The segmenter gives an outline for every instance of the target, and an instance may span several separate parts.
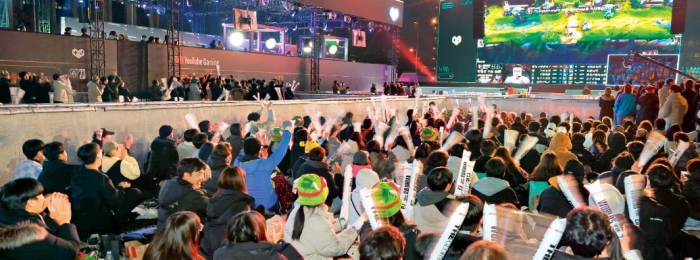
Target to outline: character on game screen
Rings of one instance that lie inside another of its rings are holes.
[[[530,80],[529,77],[521,65],[517,64],[512,68],[511,72],[506,79],[504,83],[511,84],[530,84]]]

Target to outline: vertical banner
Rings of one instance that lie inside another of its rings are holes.
[[[471,179],[471,173],[473,170],[475,163],[476,162],[470,161],[471,152],[465,150],[462,155],[460,167],[459,172],[457,179],[455,191],[454,195],[457,196],[470,195]]]

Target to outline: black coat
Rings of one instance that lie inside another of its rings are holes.
[[[211,197],[218,189],[217,183],[223,169],[227,167],[226,158],[216,154],[212,154],[206,162],[209,167],[211,168],[212,172],[212,178],[205,182],[203,186],[207,195]]]
[[[614,98],[609,100],[607,100],[600,98],[599,101],[600,112],[599,113],[599,120],[603,120],[601,119],[606,116],[611,118],[611,120],[614,116],[614,112],[613,109],[615,101],[615,99]]]
[[[13,259],[32,260],[73,260],[77,255],[80,248],[80,242],[76,228],[73,224],[64,224],[60,226],[47,216],[40,217],[38,214],[31,213],[21,210],[10,210],[2,209],[0,212],[0,249],[0,259],[15,260]]]
[[[477,159],[476,159],[473,171],[477,173],[485,173],[485,167],[486,163],[493,157],[483,155],[482,156]]]
[[[653,198],[660,204],[667,208],[672,212],[671,217],[671,223],[673,228],[676,232],[680,231],[683,227],[689,215],[689,207],[687,202],[683,196],[674,193],[669,189],[654,189],[654,194]]]
[[[690,174],[688,181],[684,182],[683,194],[688,203],[690,211],[689,217],[693,218],[700,221],[700,174]]]
[[[43,161],[43,168],[38,178],[38,180],[42,185],[44,189],[44,194],[48,194],[58,192],[69,195],[69,189],[71,185],[71,178],[73,173],[77,166],[78,165],[70,165],[65,162],[58,160],[54,161]]]
[[[103,102],[117,102],[118,100],[119,91],[118,90],[117,83],[112,82],[105,85],[104,91],[102,95]]]
[[[200,251],[206,259],[213,259],[215,251],[223,246],[226,235],[226,230],[228,222],[232,217],[241,212],[254,208],[254,198],[242,192],[234,190],[223,190],[218,196],[211,199],[208,204],[206,211],[208,221],[205,226],[203,232],[203,236],[200,242]]]
[[[295,172],[295,180],[302,175],[312,173],[310,174],[315,174],[325,179],[329,190],[329,192],[325,202],[326,205],[331,206],[334,198],[340,196],[341,190],[337,187],[334,179],[334,175],[329,165],[322,161],[318,161],[308,160],[299,167],[298,171]]]
[[[4,78],[0,78],[0,103],[4,104],[8,104],[12,103],[10,88],[12,85],[10,81],[8,79]]]
[[[176,147],[174,142],[165,138],[157,137],[151,144],[151,151],[148,168],[146,174],[154,178],[159,181],[169,179],[177,174],[176,167],[179,158]]]
[[[666,246],[671,242],[673,231],[671,224],[671,211],[665,207],[659,204],[654,200],[647,196],[640,196],[638,204],[639,208],[639,226],[642,231],[642,237],[645,242],[646,246],[644,250],[644,259],[669,259],[666,257]]]
[[[566,218],[567,215],[573,208],[561,190],[557,187],[549,185],[541,194],[537,208],[539,212],[551,214],[557,216],[561,218]],[[584,200],[587,200],[589,193],[582,187],[580,191]]]
[[[52,85],[49,83],[37,83],[36,94],[36,102],[39,103],[49,103],[51,102],[49,94],[49,92],[52,92]]]
[[[640,105],[640,109],[637,112],[636,120],[637,124],[645,120],[649,120],[653,124],[655,120],[658,116],[660,103],[659,102],[658,96],[650,93],[646,93],[637,99],[637,104]]]
[[[239,136],[236,136],[232,135],[227,138],[227,140],[231,145],[232,149],[231,154],[233,159],[237,158],[241,154],[243,146],[243,138]]]
[[[533,148],[528,151],[527,151],[523,157],[520,161],[520,167],[528,173],[533,173],[535,168],[539,164],[540,160],[540,155],[537,151],[537,150]]]
[[[595,158],[592,153],[583,147],[583,145],[578,145],[580,146],[574,146],[571,150],[572,153],[577,156],[578,160],[585,166],[587,165],[589,166],[593,163]]]
[[[277,244],[273,244],[269,242],[261,242],[257,243],[247,242],[245,243],[239,243],[225,246],[218,249],[214,255],[214,260],[284,260],[301,260],[304,258],[293,247],[291,244],[281,242]]]
[[[70,198],[72,209],[72,217],[71,222],[76,225],[80,234],[84,235],[112,230],[113,211],[121,199],[124,194],[123,190],[115,188],[110,179],[103,173],[99,171],[88,169],[83,166],[78,166],[72,176],[71,181],[71,194]]]
[[[194,190],[192,184],[178,178],[179,177],[175,177],[164,182],[160,190],[158,197],[158,228],[161,228],[169,216],[174,213],[182,211],[191,211],[198,215],[204,223],[206,219],[206,209],[209,199],[205,194],[203,190]]]
[[[685,114],[681,125],[684,132],[690,132],[695,130],[695,119],[697,117],[695,112],[697,108],[697,103],[692,103],[695,99],[696,93],[690,89],[686,89],[680,93],[683,97],[687,100],[688,104],[688,109]]]
[[[26,80],[22,79],[19,83],[20,87],[25,93],[22,99],[22,103],[37,103],[37,98],[39,90],[39,85],[35,77],[30,77],[30,79]]]
[[[607,171],[611,169],[611,164],[615,157],[626,150],[626,139],[623,134],[619,133],[612,133],[608,138],[608,145],[609,149],[604,152],[599,159],[594,162],[591,166],[592,170],[599,173]]]

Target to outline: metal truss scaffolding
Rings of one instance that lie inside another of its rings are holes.
[[[105,76],[105,57],[104,12],[104,0],[91,0],[88,12],[89,13],[90,29],[90,59],[91,57],[90,68],[91,76]]]
[[[319,9],[315,9],[313,12],[310,25],[311,31],[314,35],[313,40],[313,47],[311,59],[310,86],[310,91],[320,91],[320,60],[322,56],[322,52],[324,48],[324,42],[323,29],[321,26],[321,18],[323,14]]]
[[[397,82],[398,80],[399,53],[400,33],[400,27],[392,27],[392,41],[390,57],[391,64],[390,73],[390,82]]]
[[[180,42],[180,37],[179,33],[180,29],[180,12],[179,7],[176,0],[170,0],[170,22],[168,32],[167,47],[168,69],[168,80],[174,76],[179,77],[181,72],[181,68],[180,55],[181,51]]]

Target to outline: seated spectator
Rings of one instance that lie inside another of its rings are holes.
[[[43,169],[42,163],[45,159],[43,151],[44,145],[43,141],[36,139],[31,139],[24,142],[22,146],[22,151],[27,159],[19,163],[15,168],[15,170],[12,176],[12,181],[20,178],[30,178],[37,179],[42,171]]]
[[[387,158],[383,154],[379,142],[375,140],[373,140],[367,143],[366,151],[369,152],[369,157],[373,170],[378,174],[380,178],[384,179],[384,178],[393,180],[394,178],[393,174],[395,167],[395,163],[398,161],[395,155],[390,151],[387,152]]]
[[[233,158],[231,156],[231,151],[232,149],[230,144],[226,142],[223,142],[216,145],[212,153],[206,162],[212,171],[212,176],[209,180],[204,183],[204,188],[206,192],[207,196],[213,196],[218,189],[217,184],[222,171],[231,164]]]
[[[229,128],[230,134],[226,141],[230,143],[232,148],[231,155],[234,160],[239,156],[243,148],[243,144],[242,127],[240,123],[233,123]]]
[[[361,195],[360,191],[365,188],[371,189],[374,185],[380,182],[380,180],[376,172],[375,172],[370,169],[361,169],[358,173],[353,182],[356,185],[352,191],[350,199],[350,208],[347,223],[355,223],[365,212],[362,202]]]
[[[206,217],[206,209],[209,199],[205,194],[201,184],[211,177],[211,170],[204,162],[197,158],[185,158],[178,164],[177,171],[177,176],[164,182],[160,190],[158,197],[158,229],[162,228],[169,216],[177,212],[184,211],[190,211],[202,217]]]
[[[208,137],[208,139],[213,141],[215,134],[218,130],[219,126],[217,123],[213,124],[208,120],[204,120],[198,123],[199,130],[201,133],[205,133]]]
[[[353,154],[351,167],[353,176],[353,178],[356,178],[360,171],[367,169],[371,170],[372,169],[371,164],[368,157],[369,157],[368,153],[365,151],[358,151]],[[341,170],[345,170],[343,169],[341,168]]]
[[[573,206],[564,194],[559,186],[558,181],[563,176],[556,176],[548,179],[549,186],[541,193],[539,202],[537,206],[538,213],[539,212],[555,215],[561,218],[565,218],[570,211],[573,210]],[[584,203],[588,201],[589,193],[583,186],[583,180],[585,176],[584,168],[582,164],[576,160],[570,160],[566,165],[563,172],[564,175],[571,175],[576,182],[576,186],[572,192],[580,195]]]
[[[568,134],[562,133],[556,133],[550,142],[549,148],[544,152],[551,152],[556,153],[559,164],[563,168],[569,160],[577,160],[577,156],[570,152],[572,148],[572,144],[570,138],[569,140]]]
[[[690,208],[689,217],[686,222],[685,225],[686,228],[700,228],[700,159],[694,159],[689,161],[687,167],[687,173],[688,171],[687,180],[684,184],[683,194],[687,201]]]
[[[475,182],[472,188],[472,193],[485,203],[494,204],[511,203],[517,206],[519,205],[518,197],[513,189],[509,185],[505,179],[506,171],[506,167],[502,159],[498,158],[491,158],[486,164],[485,168],[486,177]]]
[[[299,168],[296,172],[306,174],[315,174],[325,179],[328,185],[329,193],[326,199],[325,204],[331,208],[333,213],[334,206],[332,207],[334,199],[339,198],[342,190],[338,188],[338,186],[335,180],[337,175],[339,179],[343,179],[339,167],[331,167],[326,161],[326,152],[324,148],[320,147],[315,147],[309,153],[309,159],[302,165]],[[339,209],[340,203],[336,203],[337,209]]]
[[[423,171],[418,180],[418,186],[417,190],[421,190],[427,187],[427,182],[428,176],[433,169],[441,167],[448,167],[448,161],[449,157],[447,153],[443,151],[436,151],[431,152],[427,159],[426,164],[423,165]]]
[[[261,158],[262,144],[255,138],[249,138],[244,141],[244,153],[234,160],[233,166],[242,168],[248,175],[246,179],[246,185],[248,189],[249,195],[255,198],[256,207],[260,205],[269,210],[276,211],[278,198],[270,180],[272,172],[285,156],[291,137],[292,125],[291,121],[285,121],[284,124],[285,131],[278,149],[274,151],[272,155],[267,158]]]
[[[45,145],[43,149],[43,153],[46,159],[43,164],[43,169],[38,178],[44,188],[44,194],[50,194],[56,192],[58,192],[69,195],[69,188],[71,185],[71,177],[76,165],[71,165],[67,164],[68,159],[68,155],[63,144],[59,142],[52,142]]]
[[[360,243],[360,260],[397,260],[406,259],[404,256],[404,251],[407,246],[406,240],[401,232],[396,227],[390,226],[383,226],[375,230],[371,231],[368,235],[363,237]]]
[[[482,260],[486,259],[491,260],[508,260],[509,258],[503,246],[497,243],[489,241],[482,240],[474,243],[467,248],[462,256],[459,260]]]
[[[135,158],[128,155],[125,149],[115,142],[110,141],[104,144],[102,163],[102,169],[109,178],[115,183],[119,184],[123,182],[133,183],[136,179],[140,177],[141,171],[140,173],[139,165]]]
[[[520,165],[523,170],[528,173],[534,172],[535,168],[539,164],[541,155],[536,148],[537,145],[525,152],[524,156],[520,160]],[[513,155],[517,154],[520,149],[524,149],[524,146],[520,146],[512,152]],[[525,141],[527,135],[521,135],[519,139],[520,143]],[[542,151],[546,150],[546,146],[543,150]]]
[[[214,254],[213,260],[242,259],[259,259],[280,260],[284,259],[295,260],[299,260],[304,259],[293,247],[286,243],[273,243],[276,241],[268,241],[266,234],[266,224],[265,219],[260,213],[253,211],[246,211],[234,215],[229,222],[224,233],[225,237],[224,246],[218,249]]]
[[[198,245],[199,235],[203,226],[197,214],[187,211],[177,212],[167,217],[162,228],[160,228],[144,253],[143,260],[181,259],[204,260],[205,258],[200,255],[198,251]]]
[[[198,158],[206,162],[212,153],[214,148],[214,144],[210,142],[210,139],[206,133],[197,133],[193,138],[193,144],[197,150],[190,156],[193,157]]]
[[[285,228],[284,241],[292,244],[305,259],[331,259],[334,257],[345,255],[357,237],[357,231],[353,228],[346,229],[339,233],[341,227],[337,223],[332,214],[328,212],[328,208],[324,203],[329,192],[325,180],[317,175],[313,174],[306,174],[298,178],[295,182],[295,186],[299,196],[292,211],[289,215]]]
[[[669,167],[661,164],[651,165],[647,172],[649,182],[649,186],[653,192],[652,198],[672,212],[671,217],[671,222],[674,234],[675,232],[677,237],[683,227],[690,213],[688,204],[685,198],[681,194],[677,194],[672,191],[672,187],[674,186],[674,173]]]
[[[42,185],[36,179],[26,178],[21,178],[9,182],[3,186],[0,192],[0,258],[11,260],[17,259],[28,260],[53,259],[62,260],[72,260],[76,258],[80,248],[80,242],[75,225],[71,224],[71,205],[66,195],[58,193],[49,194],[44,198]]]
[[[531,181],[547,181],[551,178],[561,174],[563,168],[560,164],[556,154],[552,152],[545,152],[541,157],[540,163],[537,166],[531,176]]]
[[[591,152],[584,146],[585,139],[584,135],[580,133],[572,134],[572,147],[571,151],[583,165],[591,165],[595,159]]]
[[[449,169],[443,167],[439,167],[430,172],[427,177],[428,187],[418,192],[416,199],[416,204],[414,207],[414,222],[421,232],[441,232],[446,228],[450,216],[457,204],[454,200],[455,196],[449,193],[453,184],[453,176]]]
[[[398,137],[397,137],[393,145],[391,150],[396,156],[398,162],[404,162],[413,156],[412,155],[413,151],[408,150],[408,146],[405,139],[400,136]]]
[[[245,184],[246,174],[241,168],[235,167],[225,167],[217,179],[217,185],[218,189],[213,198],[209,200],[207,207],[207,221],[205,225],[200,250],[203,256],[208,259],[213,259],[216,250],[222,246],[222,242],[227,235],[226,228],[228,221],[239,213],[252,209],[254,204],[254,199],[247,194],[247,189]]]
[[[176,167],[178,163],[178,155],[176,145],[173,139],[173,128],[169,125],[162,125],[159,130],[159,137],[155,138],[150,147],[151,151],[148,160],[148,166],[146,173],[149,177],[154,179],[157,183],[171,178],[177,174]]]
[[[494,141],[488,140],[483,140],[485,141],[481,142],[480,151],[481,156],[476,159],[474,167],[474,172],[480,173],[484,173],[485,171],[485,166],[488,161],[492,158],[493,153],[497,147],[497,146]]]
[[[78,167],[72,175],[71,184],[71,196],[73,221],[76,225],[81,237],[87,237],[91,234],[98,233],[112,233],[118,230],[118,222],[124,222],[128,221],[131,210],[141,202],[142,198],[140,190],[135,188],[130,189],[126,192],[123,190],[131,187],[129,182],[118,183],[116,189],[108,176],[99,170],[102,162],[102,152],[99,146],[93,142],[79,147],[77,154],[83,165]]]
[[[454,173],[459,173],[460,168],[462,165],[462,155],[464,151],[468,151],[467,144],[462,143],[452,146],[448,151],[449,157],[447,161],[447,166],[450,171]],[[471,177],[472,182],[478,181],[478,177],[474,171],[472,170]],[[397,182],[401,182],[401,180],[397,178]]]
[[[625,171],[630,170],[635,162],[634,156],[627,152],[623,152],[613,159],[613,165],[612,170],[601,173],[598,178],[602,183],[607,183],[613,185],[617,184],[617,180],[621,173]]]
[[[621,153],[625,151],[627,142],[625,136],[621,133],[613,133],[609,135],[607,141],[607,145],[608,149],[603,152],[599,159],[594,162],[591,166],[593,171],[601,173],[607,171],[612,168],[611,162]]]
[[[184,132],[183,137],[183,141],[179,144],[178,144],[176,148],[178,155],[178,161],[179,161],[187,157],[192,157],[192,156],[197,150],[193,143],[193,139],[195,135],[199,134],[199,130],[195,129],[189,129]]]
[[[506,167],[506,173],[505,180],[509,182],[510,187],[517,191],[521,190],[526,193],[524,188],[527,187],[528,179],[529,174],[520,167],[518,162],[514,161],[509,152],[506,148],[501,146],[496,149],[494,153],[494,158],[498,158],[502,159]]]

